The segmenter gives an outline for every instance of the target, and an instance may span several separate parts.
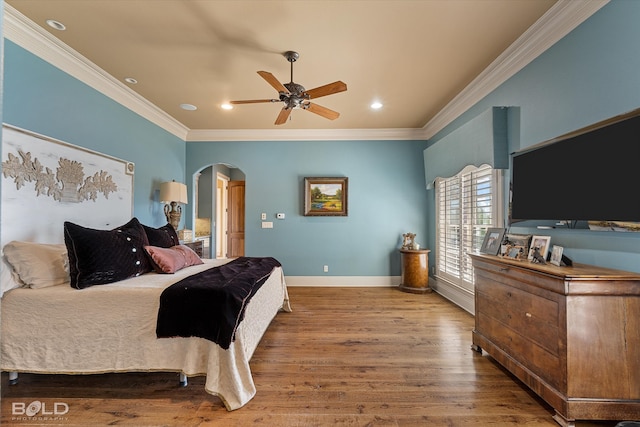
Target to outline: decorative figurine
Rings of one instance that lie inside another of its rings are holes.
[[[416,235],[415,233],[406,233],[402,235],[403,237],[403,244],[401,248],[401,249],[406,250],[413,250],[415,244],[414,240]]]
[[[534,249],[533,247],[533,257],[532,262],[536,263],[545,264],[546,264],[546,262],[544,258],[541,254],[539,250],[540,249],[539,247],[535,247]]]

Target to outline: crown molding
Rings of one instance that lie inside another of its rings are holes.
[[[39,57],[185,141],[219,141],[320,140],[428,140],[454,120],[519,71],[609,2],[609,0],[560,0],[524,33],[422,128],[408,129],[345,129],[325,130],[317,129],[305,130],[285,129],[221,130],[213,129],[191,130],[110,75],[76,51],[40,27],[9,5],[5,3],[4,24],[4,36]]]
[[[438,132],[482,99],[548,49],[609,2],[609,0],[586,0],[582,1],[568,0],[560,0],[552,7],[497,58],[422,128],[421,139],[430,139]]]
[[[185,139],[189,129],[150,102],[133,91],[75,50],[50,34],[14,8],[5,3],[4,24],[4,37],[15,43],[47,62],[86,84],[103,94],[183,140]]]
[[[189,130],[186,141],[191,142],[232,141],[282,141],[286,140],[301,141],[354,140],[421,140],[420,129],[405,128],[399,129],[392,128],[390,129],[297,129],[248,129],[238,130],[234,129],[226,130]]]

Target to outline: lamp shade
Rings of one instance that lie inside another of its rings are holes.
[[[178,202],[176,203],[188,204],[187,189],[187,185],[173,181],[171,182],[165,182],[160,185],[160,192],[159,197],[161,202],[165,203]]]

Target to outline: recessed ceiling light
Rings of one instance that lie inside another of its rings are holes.
[[[220,107],[225,110],[229,110],[233,109],[233,106],[232,105],[227,103],[222,103]]]
[[[377,101],[375,102],[373,102],[370,106],[370,108],[374,109],[378,109],[382,108],[383,104]]]
[[[180,104],[180,108],[181,108],[184,110],[190,111],[194,111],[198,109],[197,108],[196,106],[191,104],[186,104]]]
[[[66,30],[66,26],[60,22],[52,19],[48,19],[50,20],[46,20],[47,25],[57,30],[62,31]]]
[[[130,84],[137,84],[138,82],[135,78],[129,77],[128,77],[124,79],[124,81]]]

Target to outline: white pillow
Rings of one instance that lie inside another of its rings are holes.
[[[5,245],[3,249],[5,258],[9,265],[13,268],[13,272],[18,276],[19,281],[25,286],[31,288],[41,288],[63,284],[70,282],[67,250],[65,244],[47,244],[28,242],[12,241]]]
[[[24,287],[24,284],[18,283],[17,274],[13,270],[6,260],[6,257],[2,257],[0,267],[0,298],[6,292],[13,289],[17,288]]]

